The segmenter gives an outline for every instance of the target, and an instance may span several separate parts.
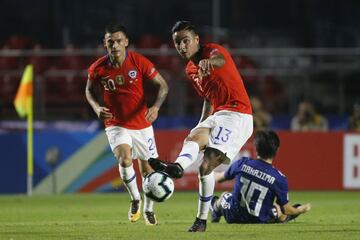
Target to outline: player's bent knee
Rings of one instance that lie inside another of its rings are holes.
[[[204,152],[204,158],[208,160],[211,166],[215,167],[214,168],[218,166],[226,160],[228,159],[226,155],[227,154],[225,154],[219,150],[214,148],[207,147]]]
[[[204,152],[204,157],[205,157],[213,162],[219,162],[218,164],[222,163],[227,157],[226,156],[224,153],[217,149],[209,147],[207,147]]]
[[[120,157],[119,156],[118,161],[121,167],[128,167],[132,165],[132,159],[127,157]]]

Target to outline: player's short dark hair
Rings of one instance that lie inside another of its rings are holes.
[[[184,30],[192,31],[194,33],[198,35],[198,33],[196,27],[192,23],[188,21],[180,20],[181,21],[177,21],[172,28],[171,32],[172,32],[173,35],[176,31],[177,32]]]
[[[278,136],[274,131],[268,130],[266,131],[257,131],[255,135],[254,142],[254,143],[258,156],[263,159],[269,159],[275,157],[275,156],[280,145],[280,140]]]
[[[124,33],[125,36],[127,36],[127,31],[126,27],[121,24],[117,23],[112,23],[108,24],[105,28],[105,33],[109,33],[111,34],[116,32],[120,32]]]

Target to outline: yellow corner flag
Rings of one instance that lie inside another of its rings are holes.
[[[20,117],[24,117],[28,115],[32,110],[32,106],[31,105],[33,94],[33,67],[30,63],[30,65],[27,65],[24,71],[18,90],[15,98],[14,103],[16,110]]]
[[[26,66],[15,98],[14,103],[16,110],[21,117],[27,116],[27,193],[30,197],[32,195],[33,175],[33,79],[33,67],[31,64]]]

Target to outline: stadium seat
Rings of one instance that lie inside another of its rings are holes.
[[[10,47],[8,48],[15,49],[26,49],[30,48],[32,44],[32,40],[29,38],[24,36],[18,35],[13,35],[9,37],[5,42],[6,45]]]
[[[16,57],[0,56],[0,70],[14,70],[19,68],[19,59]],[[3,50],[9,50],[10,48],[10,46],[8,45],[4,45],[2,49]]]
[[[4,104],[12,104],[13,101],[15,97],[20,81],[21,77],[20,76],[8,75],[2,75],[4,76],[0,76],[0,87],[1,85],[0,91],[0,95],[1,99]]]
[[[160,37],[149,34],[145,34],[140,37],[140,38],[135,44],[137,48],[158,48],[161,46],[162,42]]]
[[[49,61],[50,61],[49,57],[45,56],[40,56],[34,55],[30,57],[29,58],[27,61],[28,64],[32,64],[34,68],[35,73],[42,73],[46,71],[48,69],[49,65]],[[43,49],[42,45],[40,44],[36,44],[33,49],[34,53],[38,53],[42,51]]]
[[[72,55],[72,54],[75,49],[75,47],[71,44],[67,44],[65,47],[65,53],[66,55],[60,57],[57,62],[57,65],[59,69],[70,70],[82,70],[87,67],[84,60],[82,56],[76,55]]]

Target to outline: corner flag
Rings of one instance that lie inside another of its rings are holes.
[[[30,197],[32,195],[33,169],[33,79],[33,67],[31,64],[26,66],[15,98],[14,103],[16,110],[20,117],[24,117],[27,116],[27,193]]]
[[[16,110],[20,117],[24,117],[28,115],[32,109],[31,102],[33,95],[33,66],[31,65],[27,65],[24,71],[18,90],[15,98],[14,103]]]

